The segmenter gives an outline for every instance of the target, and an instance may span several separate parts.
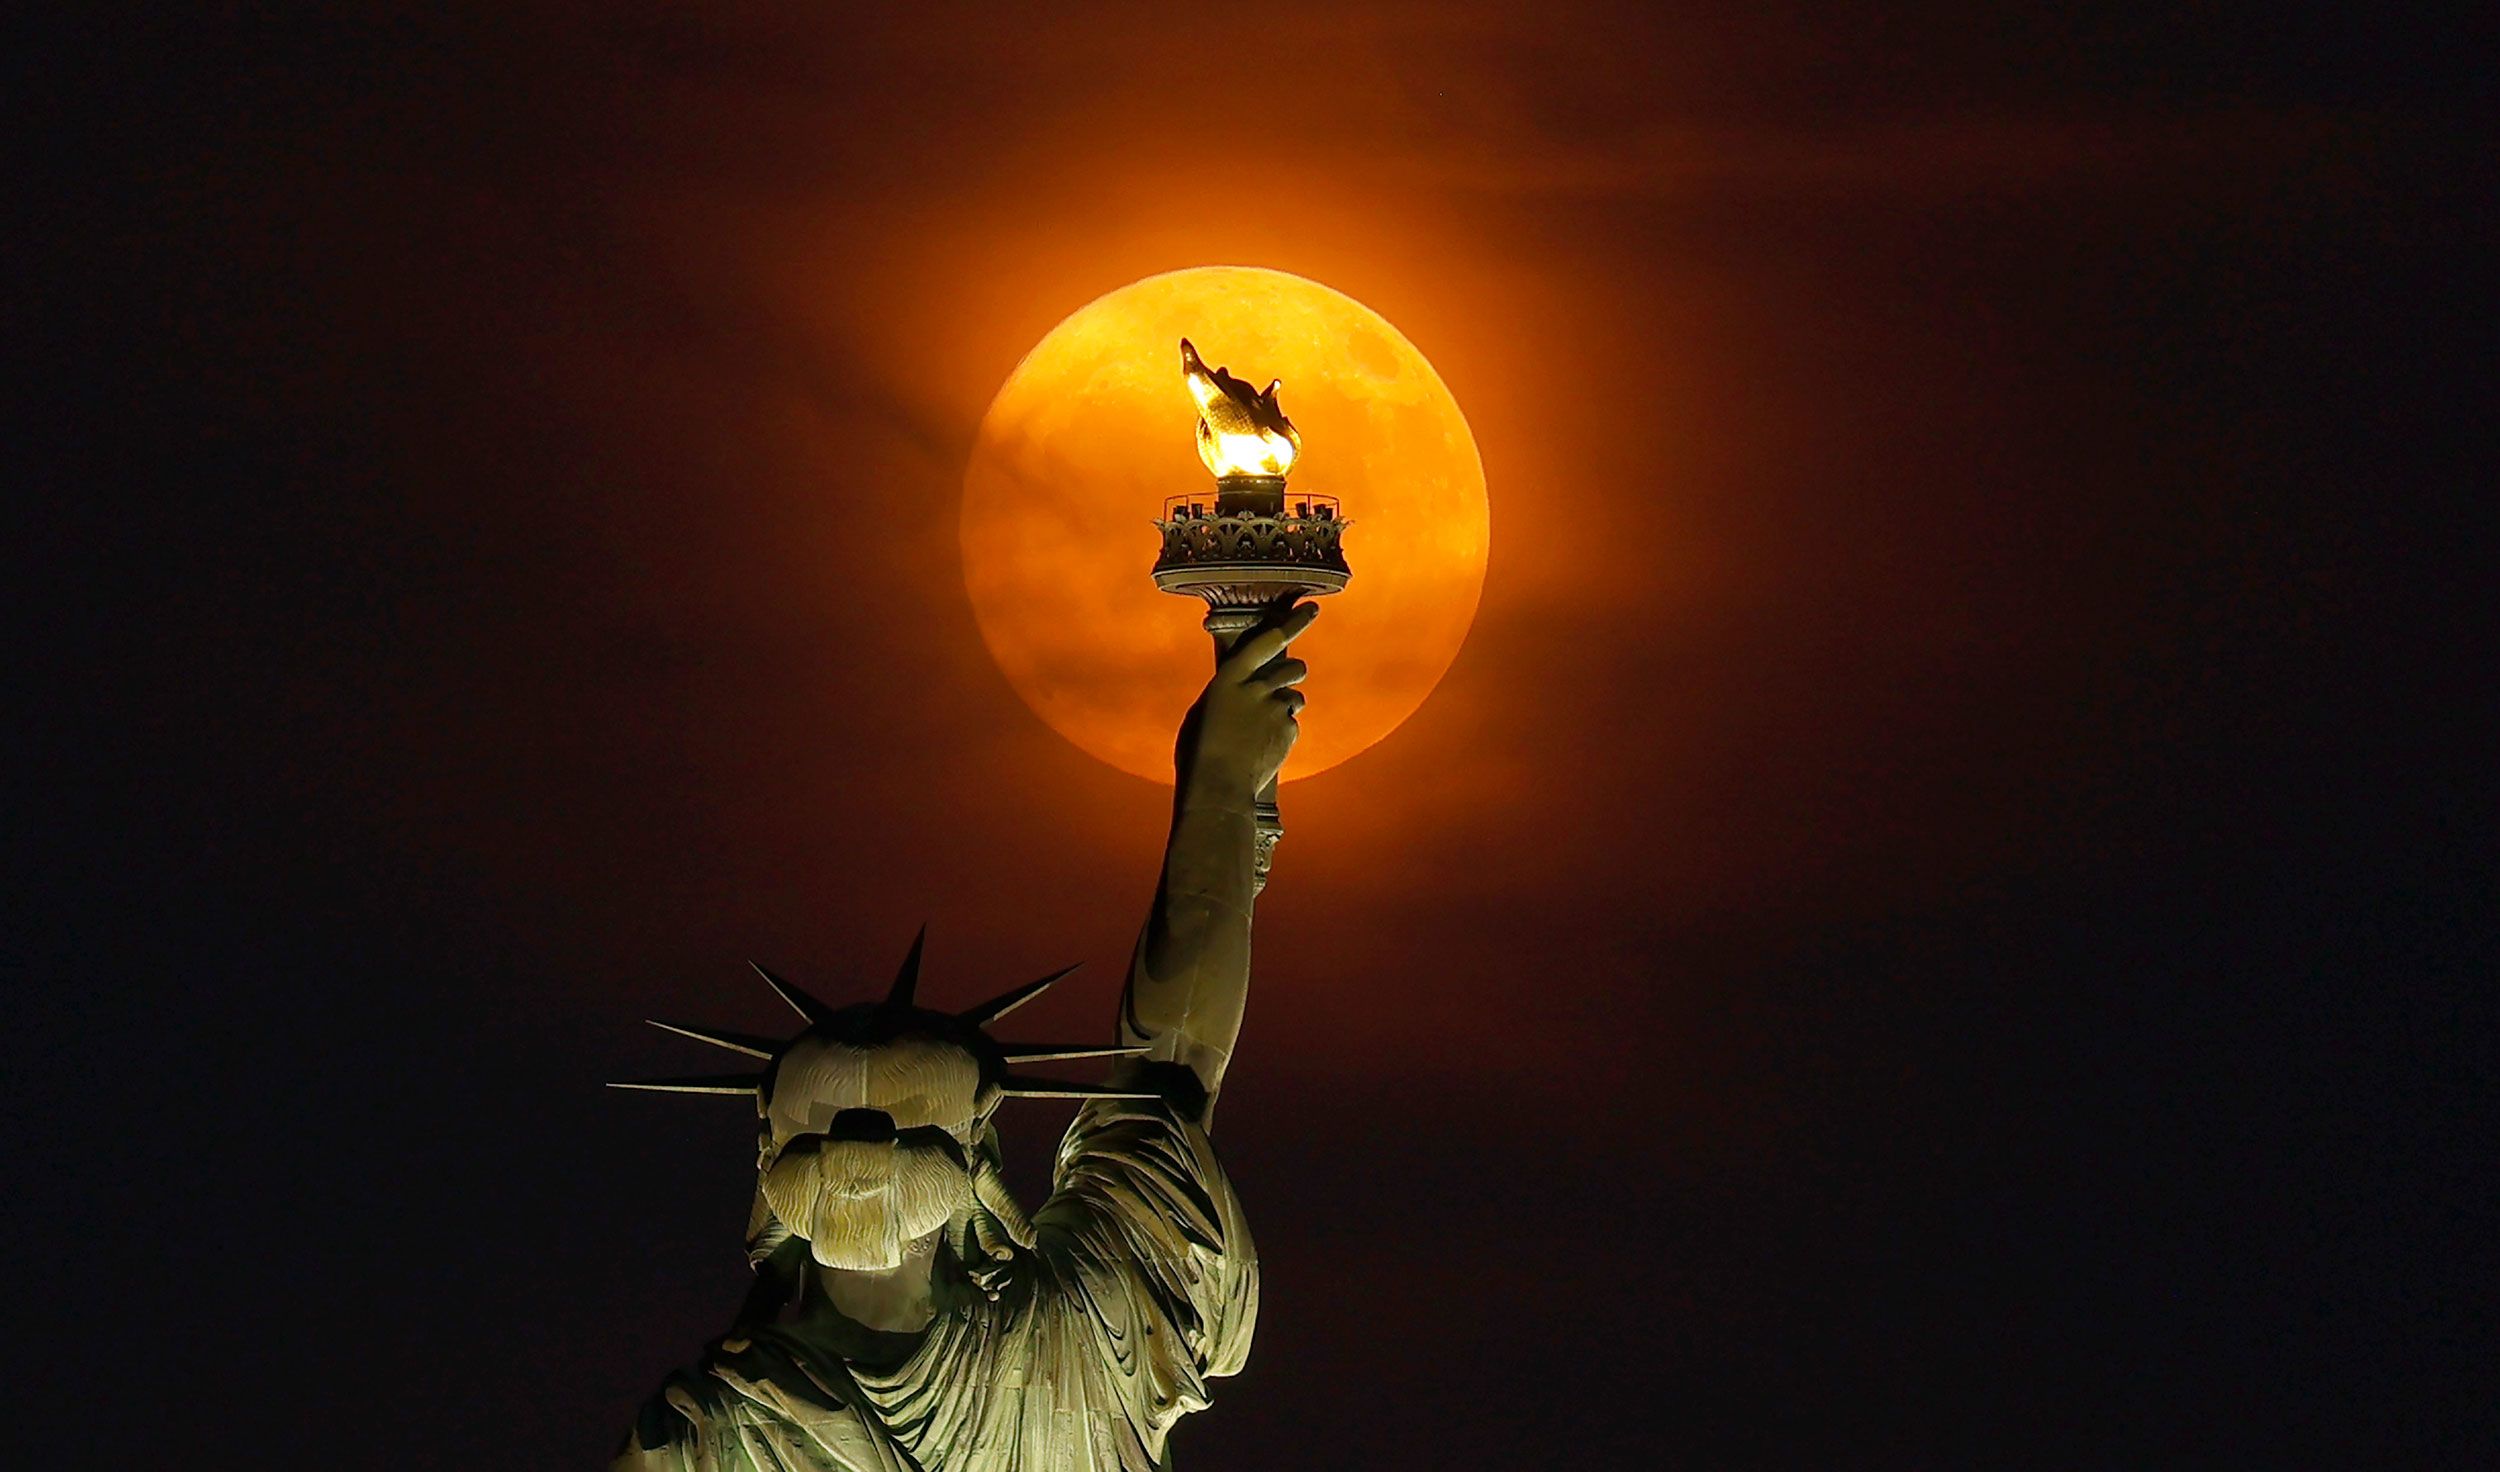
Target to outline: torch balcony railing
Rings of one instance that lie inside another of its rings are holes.
[[[1302,520],[1343,521],[1339,499],[1332,495],[1288,493],[1284,501],[1284,514],[1274,519],[1286,521]],[[1163,503],[1163,520],[1167,522],[1189,519],[1209,519],[1221,514],[1215,508],[1215,498],[1206,492],[1166,497]]]
[[[1256,563],[1312,566],[1345,572],[1341,535],[1350,522],[1342,516],[1336,497],[1309,495],[1289,495],[1281,517],[1218,512],[1204,494],[1166,498],[1163,518],[1156,523],[1164,539],[1158,566]]]

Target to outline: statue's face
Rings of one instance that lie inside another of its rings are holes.
[[[782,1054],[763,1113],[762,1189],[773,1210],[792,1231],[807,1240],[816,1262],[836,1268],[885,1269],[900,1265],[906,1245],[945,1224],[971,1198],[969,1159],[979,1128],[981,1072],[977,1061],[961,1048],[939,1039],[906,1037],[864,1048],[809,1035]]]

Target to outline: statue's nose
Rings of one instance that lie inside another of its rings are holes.
[[[897,1128],[893,1117],[886,1111],[868,1108],[847,1108],[836,1113],[826,1129],[825,1136],[830,1141],[891,1142],[896,1136]]]

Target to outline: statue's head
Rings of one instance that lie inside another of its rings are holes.
[[[999,1095],[997,1051],[978,1033],[939,1013],[865,1006],[848,1008],[799,1035],[772,1060],[757,1098],[763,1121],[759,1166],[763,1196],[777,1217],[807,1242],[817,1262],[840,1268],[889,1268],[900,1262],[904,1246],[946,1225],[971,1200],[973,1152]]]
[[[1009,1097],[1156,1097],[1102,1086],[1020,1078],[1009,1070],[1016,1062],[1134,1055],[1135,1047],[1001,1046],[984,1029],[1075,968],[1067,968],[958,1015],[921,1008],[915,1001],[922,941],[916,940],[893,985],[881,1001],[833,1009],[759,965],[757,971],[808,1022],[803,1032],[785,1042],[660,1022],[653,1025],[764,1060],[761,1074],[623,1083],[617,1087],[752,1096],[762,1122],[758,1165],[761,1196],[772,1217],[827,1267],[874,1270],[899,1266],[909,1246],[957,1220],[986,1200],[1006,1207],[990,1155],[989,1116]]]

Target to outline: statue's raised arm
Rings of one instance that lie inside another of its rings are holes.
[[[1256,796],[1275,776],[1296,740],[1305,666],[1287,648],[1317,617],[1318,605],[1305,602],[1248,631],[1227,654],[1185,720],[1175,747],[1176,785],[1172,824],[1159,888],[1133,960],[1120,1011],[1120,1041],[1150,1050],[1129,1068],[1145,1073],[1157,1064],[1186,1066],[1210,1101],[1220,1087],[1242,1023],[1248,985],[1257,839]]]

